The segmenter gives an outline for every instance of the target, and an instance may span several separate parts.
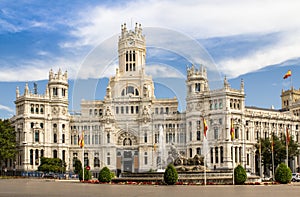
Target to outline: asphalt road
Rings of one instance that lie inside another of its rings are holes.
[[[294,183],[286,185],[257,185],[259,186],[249,185],[240,186],[224,185],[192,186],[185,186],[181,185],[173,186],[139,185],[120,185],[98,184],[84,184],[77,182],[56,181],[50,180],[26,179],[2,179],[0,182],[0,196],[11,197],[37,197],[44,196],[42,197],[62,196],[83,197],[87,196],[120,197],[124,196],[133,197],[153,197],[157,196],[172,197],[193,197],[197,196],[222,197],[254,197],[265,196],[263,197],[272,196],[287,196],[291,197],[300,195],[300,183]]]

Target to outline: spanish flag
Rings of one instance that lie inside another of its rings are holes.
[[[289,145],[290,139],[289,131],[288,130],[288,126],[286,129],[286,145]]]
[[[204,136],[206,139],[206,135],[208,128],[207,124],[205,119],[203,117],[203,126]]]
[[[271,143],[271,151],[274,152],[274,136],[273,135],[275,134],[272,134]]]
[[[291,70],[288,70],[286,74],[284,75],[283,79],[285,79],[291,76],[292,75]]]
[[[235,139],[234,138],[234,128],[233,119],[231,119],[231,125],[230,132],[231,140]]]
[[[78,145],[79,143],[80,148],[83,148],[84,146],[84,132],[82,131],[80,135]]]

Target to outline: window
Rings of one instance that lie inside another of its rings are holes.
[[[219,163],[218,151],[218,147],[215,147],[215,163]]]
[[[148,165],[148,159],[147,152],[145,152],[144,155],[144,165]]]
[[[108,151],[107,156],[107,165],[110,165],[110,153]]]
[[[33,115],[34,111],[34,105],[31,105],[31,112]]]
[[[198,130],[197,133],[197,141],[200,141],[201,139],[201,131]]]
[[[147,143],[147,133],[144,133],[144,143]]]
[[[99,153],[95,153],[94,160],[94,167],[100,167]]]
[[[239,137],[239,128],[235,128],[235,139],[238,139]]]
[[[200,83],[196,83],[195,86],[195,92],[200,92]]]
[[[214,139],[218,139],[218,128],[216,126],[214,129]]]
[[[53,150],[53,158],[57,158],[57,150]]]
[[[30,165],[33,165],[33,151],[34,150],[30,149]]]
[[[77,153],[73,153],[72,163],[73,165],[71,166],[75,167],[75,165],[77,158]]]
[[[58,134],[54,133],[53,138],[53,142],[56,143],[57,143],[57,135]]]
[[[39,142],[39,131],[37,129],[35,132],[35,142]]]
[[[159,134],[157,133],[155,133],[155,143],[159,143]]]
[[[166,107],[165,111],[166,109],[166,112],[164,113],[169,114],[169,107]]]
[[[221,146],[220,149],[220,162],[223,163],[224,161],[224,157],[223,146]]]
[[[201,155],[201,148],[198,147],[196,150],[198,155]]]
[[[40,152],[41,157],[44,157],[44,151],[43,148]]]
[[[110,143],[110,134],[108,132],[107,137],[107,143]]]
[[[62,143],[65,143],[65,134],[62,134]]]
[[[30,128],[34,128],[34,123],[32,121],[30,126],[32,127]]]
[[[62,153],[62,161],[65,161],[65,150],[63,150]]]
[[[43,114],[44,114],[44,106],[42,104],[40,108],[40,113]]]
[[[131,114],[134,114],[134,106],[129,107],[131,108]]]
[[[140,113],[139,112],[139,106],[136,106],[136,114]]]
[[[44,126],[43,123],[40,123],[40,127],[42,130]]]
[[[210,149],[211,163],[215,163],[213,161],[213,148]]]
[[[96,133],[95,138],[95,144],[99,144],[98,138],[99,139],[98,135]]]
[[[54,89],[53,87],[53,96],[57,96],[58,94],[58,90],[56,86]]]
[[[63,88],[62,91],[62,96],[65,97],[66,95],[66,89]]]
[[[73,159],[72,164],[73,162],[73,167],[75,167],[75,165],[77,158],[77,153],[73,153]]]
[[[190,158],[193,157],[193,152],[191,147],[189,150],[189,154]]]

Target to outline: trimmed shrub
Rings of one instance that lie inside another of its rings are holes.
[[[172,164],[169,164],[166,169],[164,173],[164,182],[169,185],[174,185],[178,180],[178,174],[175,168]]]
[[[110,170],[106,167],[105,167],[100,170],[98,178],[99,182],[110,182],[113,177],[112,175],[114,175],[114,174],[110,172]]]
[[[74,172],[75,174],[79,174],[82,169],[82,165],[81,161],[77,159],[75,162],[75,167]]]
[[[234,170],[234,182],[237,186],[238,185],[244,184],[247,179],[247,175],[245,169],[240,165],[238,165]]]
[[[280,164],[279,164],[275,171],[275,180],[280,183],[282,184],[286,184],[290,182],[292,178],[292,173],[290,169],[286,164],[282,163]]]
[[[84,169],[84,180],[87,181],[91,179],[91,172],[85,168]],[[83,174],[82,168],[79,173],[79,180],[82,181],[83,180],[83,176],[82,172]]]

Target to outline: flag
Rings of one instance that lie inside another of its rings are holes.
[[[79,143],[80,148],[83,148],[84,146],[84,132],[82,131],[80,135],[78,145]]]
[[[288,129],[288,126],[286,129],[286,144],[288,145],[290,141],[290,137]]]
[[[206,136],[208,128],[207,124],[205,119],[203,117],[203,126],[204,136],[206,139]]]
[[[271,150],[273,153],[274,149],[274,136],[272,134],[271,143]]]
[[[286,74],[284,75],[283,79],[285,79],[291,76],[292,75],[291,70],[288,70]]]
[[[157,148],[157,144],[155,142],[153,146],[154,152],[156,152]]]
[[[233,119],[231,119],[231,125],[230,132],[231,140],[235,139],[234,138],[234,128]]]

